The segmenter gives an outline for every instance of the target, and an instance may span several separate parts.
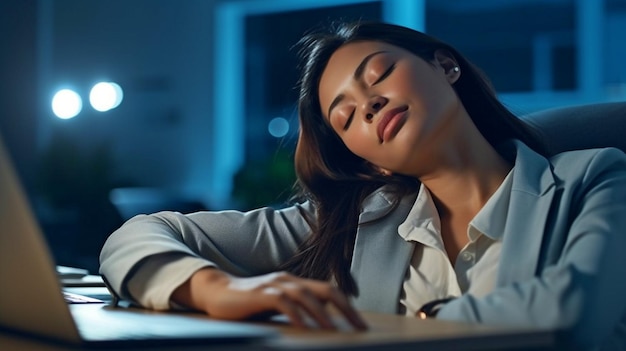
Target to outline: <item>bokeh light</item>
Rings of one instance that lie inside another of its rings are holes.
[[[113,82],[100,82],[93,86],[90,92],[89,99],[91,105],[96,111],[104,112],[116,108],[123,101],[123,90],[119,85]]]
[[[74,117],[80,113],[82,109],[82,100],[80,96],[74,91],[69,89],[62,89],[57,92],[54,96],[52,100],[52,109],[54,114],[58,117],[62,119],[69,119]]]
[[[289,131],[289,122],[284,118],[280,117],[276,117],[271,120],[268,125],[268,132],[274,137],[279,138],[285,136]]]

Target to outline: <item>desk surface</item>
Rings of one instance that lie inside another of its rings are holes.
[[[554,337],[552,333],[533,330],[525,330],[496,327],[491,327],[433,320],[423,320],[395,315],[368,313],[362,313],[370,328],[365,332],[354,332],[347,326],[336,332],[317,330],[305,330],[283,325],[274,326],[280,331],[281,337],[267,343],[276,349],[301,350],[333,350],[356,349],[389,350],[392,346],[394,351],[407,349],[414,350],[468,350],[549,349],[554,346]]]
[[[407,350],[527,350],[547,350],[554,346],[554,333],[532,330],[524,330],[501,327],[491,327],[434,320],[422,320],[395,315],[368,313],[362,313],[370,327],[368,331],[362,332],[353,331],[345,322],[338,320],[339,331],[328,331],[296,328],[284,323],[278,318],[270,322],[256,323],[278,330],[281,336],[252,345],[224,345],[212,347],[208,345],[163,348],[163,350],[238,350],[358,350],[389,350],[392,346],[394,351]],[[0,332],[0,350],[41,350],[46,351],[77,350],[77,348],[60,345]]]
[[[306,330],[285,325],[281,323],[261,323],[277,329],[280,333],[280,337],[252,345],[194,346],[163,348],[163,350],[235,350],[239,349],[252,350],[388,350],[392,347],[394,351],[407,350],[526,350],[546,350],[552,348],[554,342],[552,333],[480,326],[429,320],[422,320],[391,315],[363,313],[370,326],[367,332],[354,332],[347,328],[336,331]],[[40,350],[45,351],[76,350],[76,348],[59,345],[0,332],[0,349],[20,351]]]

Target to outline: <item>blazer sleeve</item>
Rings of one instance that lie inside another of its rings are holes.
[[[149,215],[140,215],[131,219],[109,236],[102,249],[100,256],[100,271],[110,290],[119,297],[150,308],[165,309],[169,308],[169,298],[173,290],[189,278],[194,272],[203,267],[214,266],[237,276],[253,276],[274,271],[284,262],[291,257],[310,232],[306,218],[314,215],[314,207],[308,202],[281,209],[263,208],[247,212],[231,211],[207,211],[188,214],[173,212],[161,212]],[[133,295],[129,291],[129,282],[132,278]],[[146,289],[150,289],[151,293],[147,295]]]
[[[490,294],[481,299],[467,294],[448,303],[437,314],[440,319],[499,325],[515,325],[525,327],[556,329],[567,341],[579,346],[596,345],[611,336],[624,316],[626,309],[626,188],[626,156],[617,149],[603,149],[590,158],[580,181],[572,191],[576,192],[574,204],[554,204],[551,216],[566,216],[569,226],[565,232],[560,255],[556,261],[544,267],[532,279],[498,287]],[[544,233],[544,243],[550,241],[555,233]],[[559,214],[565,205],[568,209],[567,214]],[[583,162],[583,160],[568,160],[568,162]],[[507,259],[502,257],[501,262]]]

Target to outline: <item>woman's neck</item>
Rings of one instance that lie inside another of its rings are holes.
[[[437,167],[432,169],[430,173],[421,177],[420,180],[429,190],[441,216],[459,214],[472,217],[479,211],[498,188],[512,168],[511,164],[507,161],[481,137],[470,141],[471,145],[461,142],[452,146],[447,150],[442,150]]]
[[[441,226],[441,236],[451,263],[455,264],[458,255],[462,249],[468,242],[467,229],[470,222],[483,207],[500,186],[513,166],[499,155],[486,141],[469,145],[457,145],[456,150],[451,149],[439,156],[445,161],[427,175],[420,178],[422,184],[428,188],[438,212]]]

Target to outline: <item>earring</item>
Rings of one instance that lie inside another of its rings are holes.
[[[460,70],[461,69],[457,66],[454,66],[452,70],[455,72],[459,72]]]

